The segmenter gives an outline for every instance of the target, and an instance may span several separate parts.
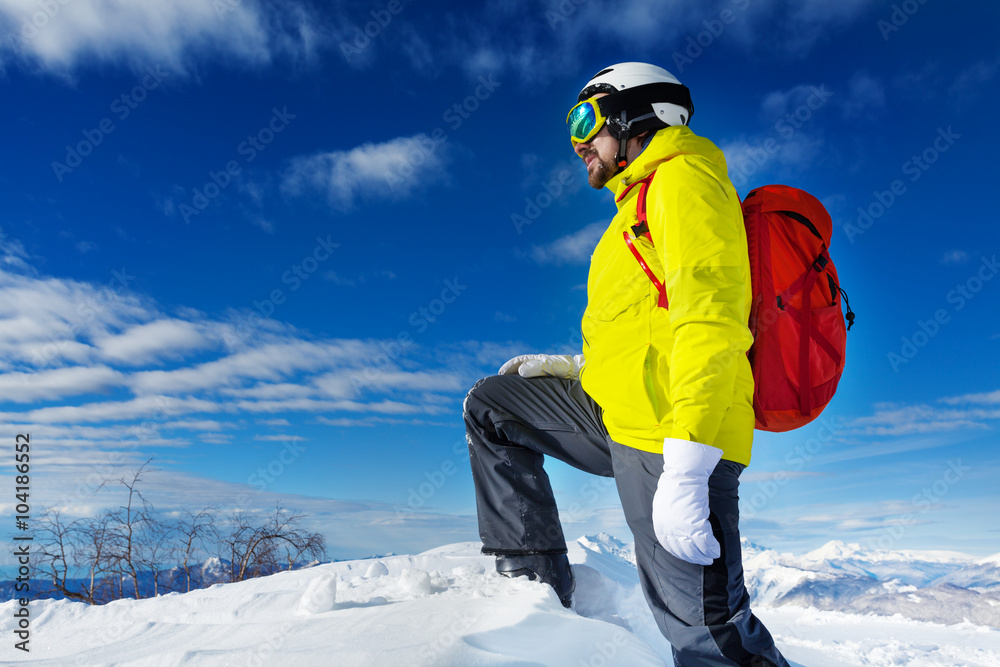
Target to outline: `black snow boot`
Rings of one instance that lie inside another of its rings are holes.
[[[537,580],[552,586],[564,607],[570,608],[572,599],[572,594],[575,589],[575,580],[566,554],[533,554],[531,555],[498,555],[496,559],[496,569],[498,573],[511,578],[525,576],[533,581]]]

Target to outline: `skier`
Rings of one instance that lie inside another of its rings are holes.
[[[543,456],[553,456],[591,474],[614,477],[628,524],[633,532],[640,584],[660,630],[672,645],[675,665],[747,665],[788,667],[767,629],[751,612],[743,577],[738,520],[738,477],[750,460],[754,424],[753,379],[746,355],[753,338],[747,326],[751,297],[748,251],[739,198],[728,177],[724,156],[714,144],[687,128],[693,109],[688,89],[666,70],[644,63],[621,63],[602,70],[587,83],[567,118],[574,150],[586,165],[589,185],[613,192],[618,211],[593,252],[588,280],[588,303],[582,320],[583,354],[575,356],[532,354],[515,357],[471,388],[463,408],[474,478],[483,553],[496,555],[496,571],[509,576],[525,576],[550,584],[564,605],[570,607],[575,584],[551,486],[543,467]],[[639,192],[644,193],[649,232],[636,217]],[[653,174],[648,190],[633,186]]]

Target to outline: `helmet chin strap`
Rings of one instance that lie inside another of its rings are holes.
[[[629,126],[625,122],[626,111],[622,110],[620,114],[619,118],[609,118],[607,121],[609,128],[609,132],[619,140],[619,145],[618,150],[615,156],[616,170],[613,175],[620,173],[627,165],[627,143],[629,138],[630,130]]]
[[[619,140],[619,148],[615,160],[616,158],[617,167],[616,174],[622,171],[627,164],[627,147],[628,135],[624,133]]]

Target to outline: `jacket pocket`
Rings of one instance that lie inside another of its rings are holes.
[[[648,299],[654,287],[622,240],[623,253],[618,254],[594,277],[590,290],[590,297],[585,316],[600,322],[611,322],[627,311],[638,306]]]

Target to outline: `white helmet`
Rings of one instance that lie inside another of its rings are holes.
[[[602,99],[601,108],[616,112],[624,111],[624,117],[620,119],[628,129],[628,134],[634,136],[647,130],[676,125],[687,125],[694,112],[689,91],[676,77],[666,70],[650,64],[637,62],[627,62],[613,65],[600,71],[587,83],[578,96],[578,103],[598,93],[609,93],[609,98]],[[617,128],[609,122],[609,129],[614,134]],[[632,94],[621,94],[629,90]]]

